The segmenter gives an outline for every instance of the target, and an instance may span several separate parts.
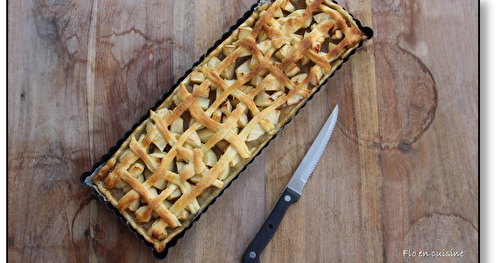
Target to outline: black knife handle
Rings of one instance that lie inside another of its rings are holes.
[[[261,253],[269,242],[276,231],[284,215],[290,205],[298,201],[300,194],[299,194],[287,187],[274,207],[261,228],[255,237],[246,250],[242,257],[242,263],[259,263],[259,257]]]

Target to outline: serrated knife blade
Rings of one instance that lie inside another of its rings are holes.
[[[318,162],[323,153],[330,138],[336,123],[338,115],[338,106],[336,106],[325,123],[320,132],[313,143],[299,166],[292,177],[287,186],[289,188],[301,195],[304,187],[308,179]]]
[[[336,106],[323,126],[320,132],[313,143],[299,166],[292,177],[280,198],[277,202],[261,228],[242,256],[242,263],[258,263],[260,254],[266,246],[274,234],[280,223],[286,211],[291,204],[297,202],[307,181],[322,155],[334,129],[338,115],[338,106]]]

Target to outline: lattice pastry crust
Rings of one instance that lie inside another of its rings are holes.
[[[366,36],[357,26],[353,19],[343,8],[329,0],[279,0],[271,3],[263,2],[255,12],[197,66],[155,111],[151,111],[148,119],[138,126],[109,161],[98,172],[93,181],[99,192],[120,211],[129,223],[153,245],[158,252],[162,252],[169,241],[187,227],[193,219],[245,166],[343,62],[344,58],[352,52]]]

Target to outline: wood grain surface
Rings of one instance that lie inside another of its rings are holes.
[[[340,0],[341,4],[365,25],[372,27],[375,33],[308,104],[171,250],[164,262],[237,262],[270,211],[330,112],[338,103],[340,110],[338,125],[300,200],[290,208],[275,235],[261,256],[261,262],[478,262],[478,2],[470,0],[354,0]],[[155,262],[151,252],[87,188],[80,185],[79,176],[90,168],[199,58],[226,31],[254,4],[256,0],[227,1],[119,0],[19,0],[8,2],[8,255],[9,262]]]

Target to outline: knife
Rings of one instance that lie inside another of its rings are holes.
[[[276,231],[286,211],[291,204],[297,202],[308,179],[319,160],[328,142],[336,123],[338,112],[338,106],[336,106],[313,143],[299,166],[290,180],[286,188],[265,221],[263,225],[255,237],[246,250],[241,259],[243,263],[258,263],[260,254],[264,249]]]

